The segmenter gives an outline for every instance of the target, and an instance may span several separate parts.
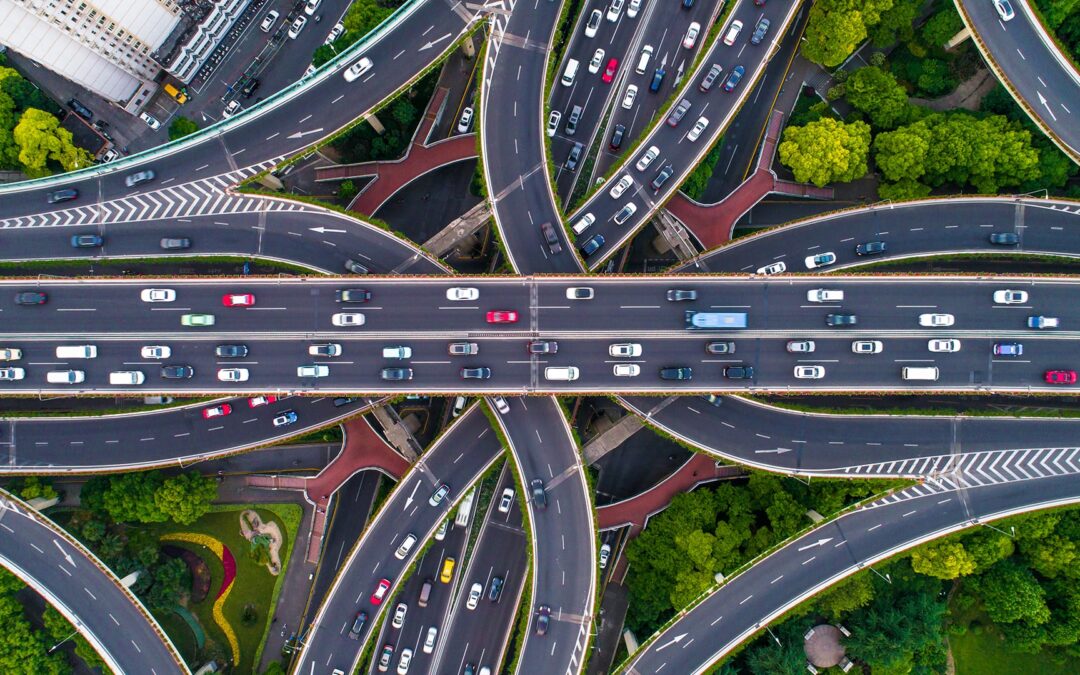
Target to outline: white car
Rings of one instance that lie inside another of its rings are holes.
[[[611,547],[607,544],[603,544],[599,550],[599,569],[605,569],[609,559],[610,555]]]
[[[434,648],[438,633],[438,628],[432,625],[428,630],[424,641],[423,650],[424,654],[429,654],[433,653]]]
[[[588,65],[588,71],[592,74],[598,73],[603,64],[605,54],[605,50],[601,48],[597,48]]]
[[[339,327],[356,326],[364,325],[365,321],[365,316],[361,313],[334,313],[331,318],[332,324]]]
[[[498,511],[501,513],[508,513],[512,504],[514,496],[514,490],[510,487],[506,487],[502,493],[498,507]]]
[[[417,535],[410,533],[405,536],[405,537],[395,552],[395,557],[400,560],[404,560],[417,542]]]
[[[631,176],[627,172],[609,191],[609,195],[614,199],[620,198],[633,183]]]
[[[306,25],[307,21],[306,17],[301,16],[296,19],[290,27],[288,33],[289,39],[296,39]]]
[[[586,24],[584,32],[587,38],[592,38],[596,36],[602,17],[602,12],[598,9],[592,10],[592,12]]]
[[[17,367],[10,368],[4,368],[0,369],[0,380],[9,381],[15,381],[24,379],[25,375],[25,369]]]
[[[844,299],[844,291],[832,289],[815,289],[807,292],[807,301],[816,303],[833,302],[842,302]]]
[[[472,287],[455,287],[447,289],[446,294],[447,300],[456,301],[474,301],[478,299],[479,295],[479,289]]]
[[[683,39],[682,46],[686,49],[693,49],[700,34],[701,26],[699,22],[694,21],[689,24],[688,29]]]
[[[553,137],[558,129],[562,114],[559,110],[554,110],[549,113],[546,130],[548,137]]]
[[[687,135],[687,140],[691,142],[696,141],[708,126],[710,121],[702,115],[696,122]]]
[[[241,110],[241,105],[239,101],[233,100],[228,103],[222,114],[223,119],[227,119],[231,117]]]
[[[308,1],[304,9],[305,14],[309,15],[309,16],[313,15],[318,8],[322,0],[308,0]]]
[[[743,22],[736,20],[731,23],[723,41],[725,45],[732,46],[743,28]]]
[[[928,341],[928,351],[935,353],[954,353],[960,351],[961,343],[959,339],[933,339]]]
[[[477,606],[480,598],[482,597],[483,587],[480,583],[474,583],[471,587],[468,596],[466,604],[467,609],[474,610]]]
[[[1029,297],[1027,291],[1011,290],[998,290],[993,293],[993,299],[996,304],[1022,304],[1027,302]]]
[[[815,351],[816,346],[814,341],[810,340],[795,340],[787,342],[786,351],[790,353],[811,353]]]
[[[1008,0],[993,0],[993,3],[998,14],[1003,22],[1007,22],[1013,19],[1015,15],[1014,11]]]
[[[590,287],[571,287],[566,289],[566,298],[573,300],[591,300],[594,296],[594,290]]]
[[[160,122],[155,118],[147,113],[143,112],[144,113],[140,113],[140,117],[152,130],[156,130],[160,128]]]
[[[402,649],[396,671],[398,675],[407,675],[413,654],[413,650],[410,648]]]
[[[824,366],[816,365],[800,365],[794,367],[794,377],[797,379],[819,379],[823,378],[825,374],[825,370]]]
[[[402,627],[407,613],[408,606],[404,603],[400,601],[395,608],[392,620],[392,628],[398,629]]]
[[[613,357],[622,357],[629,358],[640,357],[642,354],[642,346],[638,343],[617,343],[609,345],[609,355]]]
[[[157,360],[170,358],[171,354],[171,349],[169,346],[159,345],[152,345],[148,346],[142,346],[140,353],[142,358],[147,359],[153,359]]]
[[[803,260],[808,270],[835,264],[837,257],[833,251],[824,253],[808,256]]]
[[[628,377],[637,377],[640,373],[640,366],[637,364],[616,364],[613,368],[613,373],[615,376]]]
[[[261,30],[264,32],[269,32],[276,22],[279,17],[279,12],[275,10],[271,10],[264,18],[260,26]]]
[[[0,361],[20,360],[23,354],[21,349],[15,348],[0,348]]]
[[[141,291],[140,297],[143,302],[173,302],[176,297],[176,292],[172,289],[145,289]]]
[[[325,365],[314,365],[306,365],[297,367],[297,376],[301,378],[307,377],[318,378],[329,376],[329,367]]]
[[[617,22],[625,4],[625,0],[611,0],[611,3],[608,8],[606,15],[607,20],[610,22]]]
[[[956,320],[952,314],[940,313],[926,313],[919,316],[919,325],[926,327],[943,327],[952,326]]]
[[[504,397],[500,396],[494,396],[491,400],[495,407],[497,411],[501,414],[506,414],[510,412],[510,408],[508,403]]]
[[[859,340],[857,341],[853,341],[851,347],[852,352],[856,354],[875,354],[883,352],[883,344],[881,341],[871,340]]]
[[[325,45],[330,45],[344,33],[345,29],[343,23],[336,23],[328,35],[324,42]]]
[[[624,109],[631,109],[635,102],[638,91],[637,85],[629,84],[627,88],[621,103],[621,107]]]
[[[217,373],[217,380],[224,382],[246,382],[249,378],[249,370],[245,368],[227,368],[225,369],[219,369]]]
[[[627,14],[628,18],[636,18],[641,8],[643,0],[629,0],[629,3],[627,7]]]
[[[371,59],[365,56],[361,58],[351,66],[344,72],[344,78],[350,82],[354,81],[370,70],[373,66],[373,63]]]
[[[468,132],[471,125],[474,113],[473,107],[469,106],[464,109],[457,125],[457,132],[462,134]]]
[[[335,357],[342,355],[342,346],[338,343],[322,343],[318,344],[310,345],[308,349],[308,354],[312,356]]]
[[[786,262],[781,261],[758,268],[755,274],[770,275],[780,274],[786,271]]]
[[[654,145],[649,147],[647,151],[640,157],[635,166],[638,171],[644,171],[658,156],[660,151],[657,146]]]

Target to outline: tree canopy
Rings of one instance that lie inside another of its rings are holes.
[[[867,36],[869,28],[879,23],[883,13],[892,8],[895,0],[819,0],[811,6],[802,52],[807,59],[827,67],[840,65]]]
[[[81,502],[87,508],[93,511],[106,514],[115,521],[142,523],[173,521],[182,524],[190,524],[206,512],[217,495],[217,484],[213,478],[201,476],[196,470],[166,479],[158,470],[144,473],[131,473],[92,478],[85,484],[81,493]]]
[[[829,118],[823,118],[802,127],[789,127],[785,129],[779,148],[780,162],[791,168],[798,182],[810,182],[820,187],[835,182],[849,182],[866,174],[871,135],[869,125],[860,121],[845,123]]]

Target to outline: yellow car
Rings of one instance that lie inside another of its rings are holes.
[[[440,575],[440,581],[443,583],[450,583],[453,577],[453,573],[456,562],[455,558],[448,556],[444,559]]]

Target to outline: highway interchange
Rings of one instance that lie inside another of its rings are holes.
[[[24,348],[25,380],[0,383],[0,391],[329,394],[287,398],[255,409],[236,397],[231,415],[207,420],[201,412],[219,401],[129,417],[155,422],[150,442],[123,417],[8,420],[3,427],[9,472],[93,471],[181,463],[251,447],[334,421],[366,407],[366,399],[337,407],[331,394],[350,392],[643,392],[820,389],[1042,390],[1044,370],[1074,367],[1075,282],[1062,279],[761,278],[746,274],[780,259],[802,272],[801,257],[832,249],[840,256],[835,269],[860,262],[850,249],[863,240],[889,240],[888,258],[961,251],[1076,255],[1075,205],[1065,202],[987,199],[876,207],[825,217],[709,252],[690,264],[698,271],[741,273],[743,278],[573,278],[414,280],[164,280],[3,282],[4,346]],[[196,244],[182,255],[230,253],[293,262],[319,272],[339,273],[353,253],[376,273],[442,275],[450,271],[406,241],[324,209],[232,193],[230,185],[274,165],[375,107],[432,64],[479,20],[493,23],[481,91],[485,175],[510,261],[519,274],[580,271],[546,174],[543,88],[549,44],[562,3],[511,3],[481,17],[461,4],[414,0],[375,37],[288,91],[193,139],[79,175],[0,187],[4,260],[158,256],[161,236],[191,236]],[[811,560],[793,541],[716,591],[637,655],[629,672],[700,672],[799,598],[883,556],[982,519],[1076,499],[1077,449],[1068,447],[1071,424],[1006,420],[924,420],[903,426],[900,444],[869,441],[895,420],[808,418],[725,398],[719,408],[698,398],[630,398],[625,402],[659,427],[728,459],[781,472],[918,477],[927,482],[807,533],[808,542],[830,537],[845,545]],[[580,672],[595,610],[596,544],[588,489],[575,444],[555,398],[519,398],[497,419],[506,449],[475,405],[430,448],[397,487],[342,566],[307,635],[295,672],[353,670],[368,635],[350,641],[347,628],[359,606],[369,606],[368,633],[381,609],[367,599],[382,576],[396,589],[401,575],[467,486],[508,449],[525,485],[539,477],[547,483],[548,508],[526,502],[533,551],[532,602],[552,607],[552,627],[545,637],[527,633],[518,672]],[[637,212],[621,226],[610,221],[627,200],[613,200],[603,187],[565,220],[570,226],[587,212],[597,218],[576,243],[602,233],[607,243],[585,261],[594,269],[642,227],[726,127],[759,78],[775,45],[727,47],[717,38],[682,84],[693,106],[674,130],[659,118],[628,162],[653,143],[663,149],[646,173],[630,169]],[[124,672],[182,670],[169,646],[108,576],[87,569],[79,579],[130,622],[131,646],[85,619],[78,602],[55,595],[90,641]],[[773,37],[785,35],[801,3],[757,5],[742,0],[725,17],[751,26],[770,17]],[[191,381],[164,381],[138,349],[163,342],[196,371]],[[685,310],[747,312],[750,328],[736,331],[686,331]],[[638,46],[661,26],[660,12],[643,12],[633,41],[626,29],[607,45],[620,52],[625,85]],[[364,327],[333,327],[334,289],[372,288],[373,302],[348,308],[366,317]],[[698,91],[697,82],[713,62],[723,64],[725,76],[737,62],[747,70],[735,93]],[[296,367],[314,363],[302,345],[342,343],[326,379],[297,378]],[[615,342],[642,343],[641,375],[617,379],[607,349]],[[897,374],[904,364],[940,366],[942,379],[932,384],[901,383]],[[85,386],[53,388],[43,383],[45,370],[77,368],[87,369]],[[92,364],[56,359],[55,346],[94,343],[101,351]],[[177,288],[174,307],[146,307],[137,299],[140,288]],[[157,183],[144,192],[124,187],[121,177],[143,167],[158,171]],[[415,380],[390,386],[378,379],[380,368],[416,364]],[[74,252],[65,240],[86,230],[107,237],[103,249]],[[146,384],[136,388],[105,384],[114,370],[146,370]],[[364,53],[377,64],[361,81],[349,84],[339,74]],[[46,206],[45,191],[74,186],[83,194],[73,205]],[[846,298],[835,306],[807,302],[806,292],[816,288],[843,289]],[[544,367],[578,366],[582,377],[572,384],[545,381]],[[4,562],[16,566],[10,543],[52,537],[38,526],[5,539]],[[12,305],[14,290],[48,291],[49,302],[37,308]],[[747,429],[755,418],[784,417],[785,438]],[[1028,290],[1032,300],[1004,307],[989,299],[1000,288]],[[990,348],[998,341],[1024,342],[1024,358],[994,359]],[[444,292],[449,287],[480,287],[480,302],[450,304]],[[1033,332],[1024,322],[1033,313],[1061,317],[1061,330]],[[210,328],[181,328],[178,314],[210,312],[219,320]],[[986,244],[988,231],[1017,231],[1021,245],[1004,250]],[[213,346],[241,341],[251,346],[250,358],[219,359]],[[392,555],[405,525],[422,542],[401,560]],[[380,349],[405,343],[415,350],[410,362],[386,362]],[[954,328],[920,327],[919,313],[954,314]],[[858,327],[828,328],[823,319],[830,312],[857,313]],[[791,368],[804,363],[825,366],[822,380],[794,380]],[[557,355],[529,356],[525,344],[550,338],[560,343]],[[674,165],[673,177],[654,194],[646,180],[667,161]],[[689,383],[659,380],[660,367],[694,367]],[[705,342],[736,341],[736,359],[705,354]],[[958,353],[929,353],[927,342],[941,337],[963,340]],[[853,355],[851,341],[877,339],[887,346],[882,354]],[[450,341],[476,341],[478,357],[447,357]],[[222,308],[222,294],[255,293],[254,307]],[[281,432],[268,422],[291,407],[301,414],[297,425]],[[489,310],[517,310],[519,323],[494,325],[483,320]],[[222,384],[213,372],[235,367],[249,370],[247,382]],[[460,367],[492,367],[489,382],[462,381]],[[725,380],[724,365],[754,365],[751,380]],[[695,145],[684,134],[704,112],[712,123]],[[678,287],[699,290],[696,302],[668,302],[665,293]],[[552,221],[564,251],[554,254],[538,227]],[[443,480],[452,487],[447,501],[430,507],[426,496]],[[1072,149],[1074,125],[1043,119]],[[857,464],[829,439],[841,436],[868,461]],[[594,287],[592,301],[566,300],[568,287]],[[813,354],[788,354],[790,340],[814,340]],[[34,588],[55,594],[60,577],[40,576]],[[601,116],[591,109],[582,132],[598,133]],[[984,44],[1001,41],[974,21]],[[714,441],[732,435],[737,412],[740,443]]]

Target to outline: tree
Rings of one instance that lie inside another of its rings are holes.
[[[949,64],[939,59],[927,58],[920,61],[921,72],[916,81],[917,88],[931,98],[944,95],[956,88],[957,82],[950,69]]]
[[[867,36],[868,27],[879,23],[883,12],[893,6],[895,0],[818,0],[811,8],[802,51],[804,56],[814,62],[829,67],[841,64]]]
[[[24,78],[14,68],[0,68],[0,88],[5,93],[10,96],[15,105],[16,110],[21,112],[29,108],[35,108],[46,110],[54,106],[51,102],[36,85]]]
[[[15,593],[23,588],[27,585],[18,577],[0,565],[0,595],[6,596]]]
[[[177,140],[191,134],[195,133],[199,128],[196,122],[186,117],[178,116],[171,123],[168,131],[170,140]]]
[[[100,541],[106,535],[106,527],[105,523],[97,519],[92,518],[83,524],[81,531],[82,538],[91,543]]]
[[[806,656],[803,645],[803,633],[808,626],[803,621],[789,620],[777,626],[774,631],[777,640],[766,634],[757,640],[747,649],[745,660],[749,672],[755,674],[778,673],[798,673],[806,671]]]
[[[20,149],[19,158],[28,176],[39,177],[50,175],[52,171],[46,166],[49,161],[55,161],[67,172],[93,164],[92,156],[86,150],[74,146],[71,132],[59,126],[59,120],[49,113],[35,108],[30,108],[23,112],[18,123],[13,130],[13,138]]]
[[[164,480],[161,474],[158,470],[145,473],[127,473],[108,477],[108,487],[101,495],[101,508],[116,522],[134,522],[138,523],[165,522],[169,515],[158,507],[155,500],[155,493]]]
[[[847,124],[827,117],[802,127],[788,127],[784,132],[779,151],[781,162],[793,170],[796,180],[803,182],[811,182],[820,187],[833,182],[847,182],[863,176],[867,171],[867,159],[870,143],[870,126],[858,121]]]
[[[212,502],[217,498],[217,481],[210,477],[203,477],[198,471],[192,471],[167,479],[154,492],[154,500],[157,510],[171,518],[174,522],[185,525],[193,523],[208,511]]]
[[[965,548],[975,563],[977,572],[984,571],[999,561],[1011,556],[1015,550],[1015,544],[1011,538],[988,528],[981,528],[975,532],[967,535],[962,539]]]
[[[358,189],[353,180],[349,179],[341,183],[338,190],[338,197],[346,201],[351,201],[358,193]]]
[[[914,33],[913,27],[923,4],[922,0],[894,0],[892,6],[882,13],[880,21],[869,31],[871,41],[875,47],[887,47],[893,44],[898,40],[907,41],[913,37]]]
[[[17,122],[17,116],[13,99],[6,93],[0,90],[0,167],[7,169],[13,169],[20,168],[18,155],[20,150],[13,137],[13,130]]]
[[[973,558],[960,541],[946,541],[921,546],[912,553],[911,564],[914,571],[941,579],[953,579],[973,573],[977,567]]]
[[[922,41],[929,46],[941,48],[954,36],[964,28],[963,20],[952,3],[944,3],[939,11],[929,18],[921,30]]]
[[[1045,600],[1045,592],[1032,572],[1018,561],[1010,558],[997,563],[986,572],[973,579],[974,590],[981,599],[988,616],[997,624],[1022,621],[1035,625],[1044,623],[1050,619],[1050,612]]]
[[[821,594],[814,602],[815,609],[834,620],[838,620],[843,616],[854,610],[869,604],[874,599],[874,588],[870,573],[860,572],[832,587]]]
[[[164,563],[156,567],[153,573],[153,585],[150,590],[148,601],[151,607],[163,611],[170,610],[177,602],[182,591],[186,588],[190,588],[190,574],[185,564],[178,558],[168,558]]]
[[[889,569],[894,581],[892,585],[874,580],[875,596],[872,603],[852,613],[846,623],[859,627],[844,641],[850,652],[870,664],[872,672],[907,672],[902,665],[911,662],[913,653],[940,642],[947,608],[946,604],[938,599],[941,583],[911,573],[910,567],[896,564]]]
[[[42,636],[36,632],[24,615],[22,606],[12,595],[0,596],[0,672],[9,673],[29,673],[49,675],[58,675],[71,672],[62,653],[56,653],[49,655],[45,653],[48,646],[43,643]]]
[[[51,605],[46,605],[42,618],[44,629],[50,640],[55,644],[66,639],[73,641],[75,645],[75,653],[89,668],[101,668],[102,672],[107,672],[105,663],[103,659],[84,637],[78,634],[71,637],[75,630],[74,626],[57,610]]]
[[[846,82],[846,96],[849,103],[857,109],[867,114],[872,124],[880,129],[893,129],[907,119],[910,105],[904,88],[892,74],[877,67],[870,66],[857,69]]]

